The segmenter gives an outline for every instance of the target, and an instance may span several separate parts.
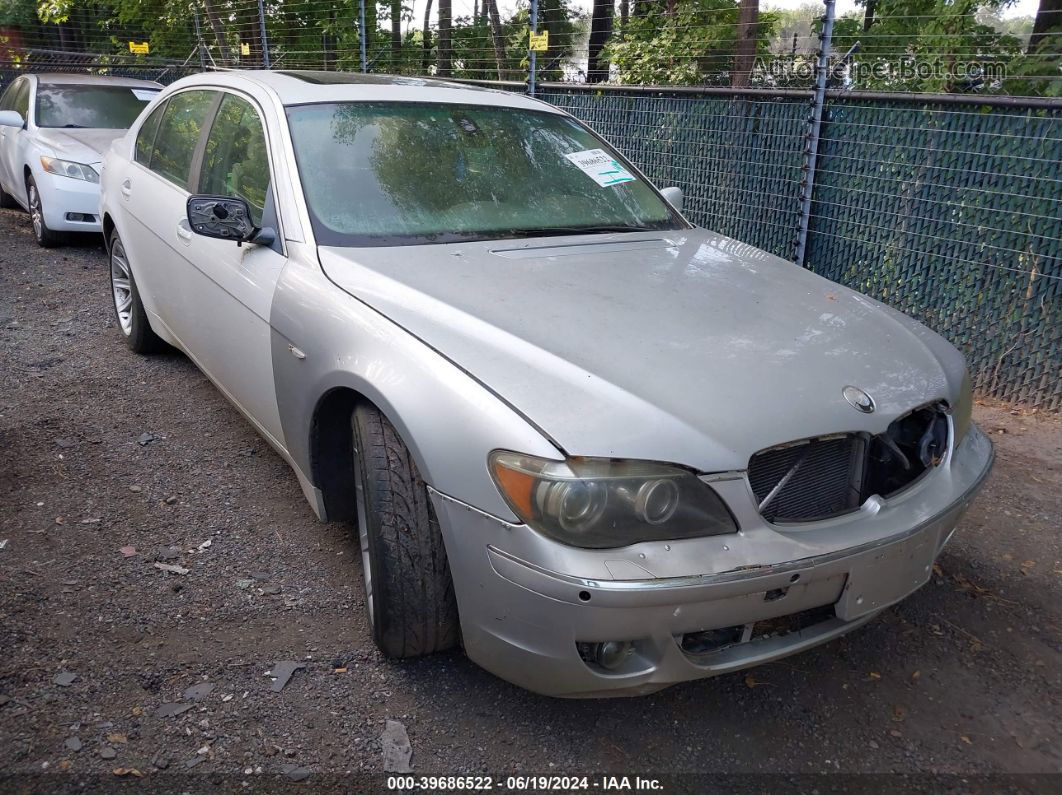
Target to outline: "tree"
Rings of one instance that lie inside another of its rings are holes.
[[[422,41],[422,72],[427,73],[429,69],[430,55],[432,47],[432,42],[430,22],[430,18],[432,7],[432,0],[427,0],[424,15]]]
[[[401,59],[402,43],[402,33],[401,26],[403,7],[402,0],[391,0],[390,6],[391,24],[391,34],[390,38],[391,50],[391,59],[392,69],[394,72]]]
[[[594,83],[606,81],[609,77],[609,65],[607,59],[602,58],[602,52],[612,34],[614,9],[613,0],[594,0],[593,6],[589,39],[587,82]]]
[[[1035,19],[1032,33],[1030,37],[1026,53],[1062,58],[1062,0],[1041,0]]]
[[[751,82],[752,73],[755,63],[758,33],[759,0],[740,0],[736,49],[731,85],[735,87],[747,87]]]
[[[452,70],[452,0],[439,0],[438,11],[438,36],[437,47],[438,51],[437,66],[437,74],[441,77],[450,77]]]
[[[497,0],[484,0],[484,4],[489,21],[493,49],[497,66],[497,72],[499,81],[505,79],[505,55],[504,36]]]

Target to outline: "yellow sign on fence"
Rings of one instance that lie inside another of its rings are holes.
[[[531,32],[529,34],[529,50],[536,52],[544,52],[548,51],[548,31],[543,31],[539,33]]]
[[[240,56],[250,56],[250,44],[245,42],[240,44]]]
[[[150,51],[149,42],[137,42],[129,41],[128,44],[130,54],[143,55],[148,55]]]

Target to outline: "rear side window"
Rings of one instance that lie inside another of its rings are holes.
[[[248,102],[232,94],[226,94],[220,105],[218,112],[206,141],[198,192],[204,194],[238,197],[245,199],[250,206],[253,220],[256,226],[261,226],[270,182],[269,162],[262,122],[255,108]]]
[[[149,168],[182,188],[187,189],[190,169],[203,126],[216,96],[214,91],[188,91],[174,95],[170,98],[162,115],[152,149]]]
[[[135,146],[135,161],[149,167],[152,148],[160,122],[167,103],[163,102],[152,112],[138,131]]]

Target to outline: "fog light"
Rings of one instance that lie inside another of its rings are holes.
[[[633,652],[633,644],[629,641],[608,641],[595,643],[579,643],[578,648],[580,655],[584,661],[594,664],[601,668],[611,671],[620,668]]]

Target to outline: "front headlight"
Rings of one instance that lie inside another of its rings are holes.
[[[82,180],[93,183],[99,183],[99,174],[89,165],[44,156],[40,156],[40,161],[44,170],[50,173]]]
[[[957,447],[964,437],[970,427],[973,401],[971,380],[967,369],[964,374],[958,397],[951,409],[954,432],[954,446]]]
[[[614,548],[645,541],[670,540],[733,533],[738,530],[737,524],[720,498],[710,487],[686,470],[663,464],[640,461],[582,458],[554,461],[507,451],[495,451],[489,458],[489,469],[501,493],[516,515],[532,528],[563,543],[584,548]]]

